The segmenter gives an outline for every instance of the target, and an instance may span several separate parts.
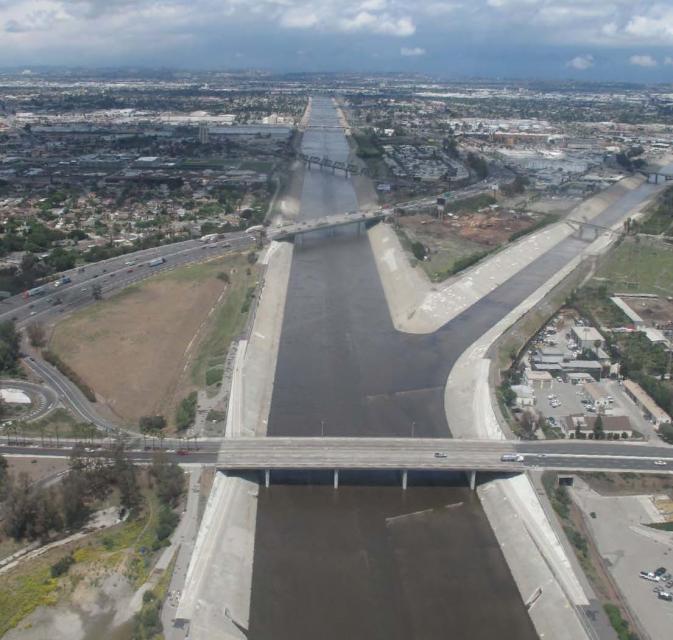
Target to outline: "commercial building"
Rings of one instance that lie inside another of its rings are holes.
[[[663,410],[659,406],[639,384],[631,380],[626,379],[623,384],[624,391],[634,402],[640,409],[644,413],[645,417],[651,421],[657,430],[663,424],[671,424],[671,417]]]
[[[589,349],[594,351],[598,348],[602,348],[604,343],[603,337],[598,330],[593,327],[587,326],[573,326],[571,332],[573,337],[582,350]]]

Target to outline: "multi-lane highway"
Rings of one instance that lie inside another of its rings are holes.
[[[255,243],[255,236],[244,232],[226,234],[223,239],[207,243],[196,240],[190,240],[135,252],[73,269],[58,275],[70,277],[70,282],[58,285],[57,281],[45,285],[46,293],[38,297],[27,297],[22,294],[5,299],[0,305],[0,321],[12,319],[19,324],[34,320],[46,321],[64,312],[71,311],[92,301],[92,288],[94,284],[100,284],[103,295],[113,292],[157,273],[194,262],[202,261],[205,256],[214,256],[253,247]],[[152,267],[147,263],[157,258],[162,258],[166,261],[159,265]]]

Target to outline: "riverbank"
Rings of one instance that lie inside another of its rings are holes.
[[[381,225],[370,233],[370,239],[392,318],[396,328],[402,332],[419,334],[432,333],[500,286],[560,242],[574,234],[576,230],[562,220],[513,243],[467,270],[440,284],[432,284],[422,270],[413,268],[393,229],[387,225]],[[582,203],[569,214],[570,219],[591,222],[643,184],[644,177],[630,177]]]

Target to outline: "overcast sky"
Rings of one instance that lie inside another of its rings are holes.
[[[0,0],[0,66],[24,66],[52,64],[101,66],[134,65],[198,68],[261,68],[274,70],[413,71],[436,73],[451,77],[477,76],[494,77],[575,78],[591,80],[673,81],[673,0]]]

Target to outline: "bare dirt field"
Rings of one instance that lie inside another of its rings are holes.
[[[508,242],[512,234],[526,230],[536,222],[537,218],[523,213],[511,212],[507,209],[495,207],[464,214],[447,213],[443,220],[428,214],[418,214],[411,216],[400,216],[399,221],[400,228],[409,240],[421,242],[428,250],[428,259],[422,264],[429,276],[450,272],[457,261],[471,255],[490,251]]]
[[[657,327],[667,328],[669,325],[673,325],[673,302],[661,297],[659,298],[633,297],[629,296],[623,300],[629,307],[644,319],[647,323]]]
[[[254,284],[256,270],[248,265],[245,255],[240,254],[177,269],[128,288],[113,297],[95,304],[66,319],[55,328],[50,345],[96,392],[100,399],[121,419],[133,425],[143,415],[163,415],[172,422],[176,404],[194,389],[193,366],[205,355],[200,352],[204,345],[213,346],[210,339],[215,332],[223,339],[221,309],[225,307],[232,318],[232,331],[240,327],[241,307],[248,288]],[[230,284],[217,275],[228,273]],[[225,350],[227,345],[217,345]]]
[[[48,478],[64,471],[68,469],[68,459],[20,457],[7,457],[8,469],[15,477],[22,473],[27,473],[33,483]]]

